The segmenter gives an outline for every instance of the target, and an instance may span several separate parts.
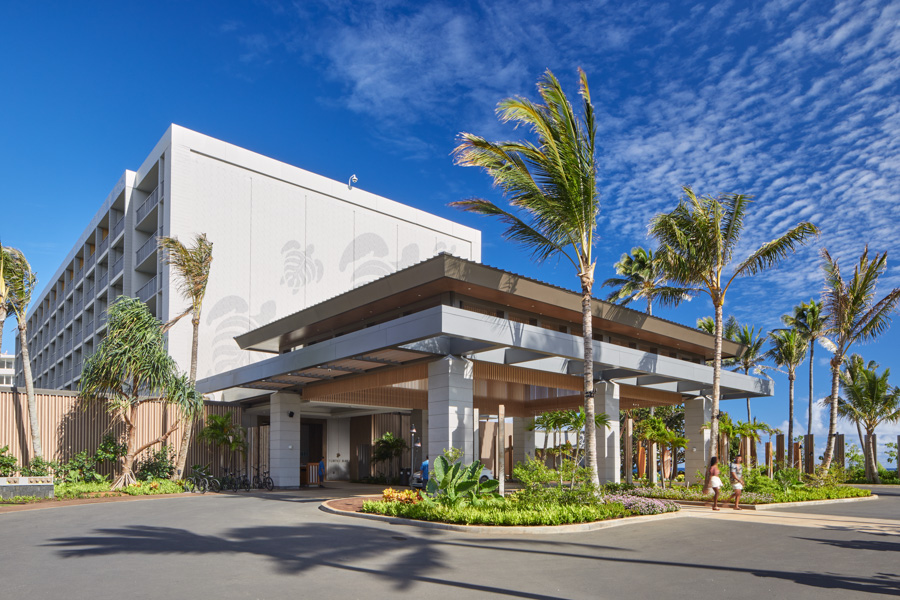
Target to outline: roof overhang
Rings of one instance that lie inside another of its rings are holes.
[[[435,357],[448,354],[465,356],[473,360],[517,366],[546,372],[573,375],[582,374],[584,361],[582,337],[447,306],[441,305],[305,347],[201,380],[196,387],[203,393],[246,387],[273,391],[290,389],[299,390],[311,383],[431,360]],[[712,391],[713,367],[596,341],[593,346],[595,379],[612,381],[631,386],[680,394],[684,397],[707,395]],[[769,396],[773,393],[772,381],[723,370],[721,376],[721,399]]]
[[[421,263],[385,276],[377,280],[248,332],[235,338],[241,349],[277,353],[283,348],[299,346],[304,338],[329,333],[401,307],[414,307],[428,298],[438,298],[443,294],[454,292],[525,312],[546,316],[581,325],[581,294],[512,273],[446,254],[441,254]],[[700,330],[597,299],[592,299],[592,309],[595,329],[677,349],[712,359],[716,338]],[[743,346],[729,340],[723,340],[723,357],[739,356],[743,351]]]

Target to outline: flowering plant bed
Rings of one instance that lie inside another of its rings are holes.
[[[672,501],[637,497],[624,494],[602,496],[591,502],[576,504],[567,504],[551,502],[532,503],[516,494],[505,497],[492,498],[474,503],[445,504],[429,498],[419,492],[399,492],[388,488],[380,500],[368,500],[363,503],[360,512],[427,521],[469,525],[520,526],[549,526],[594,522],[640,515],[651,515],[678,511],[679,507]]]
[[[871,495],[871,491],[847,486],[834,486],[832,487],[803,487],[769,493],[744,492],[741,496],[740,500],[742,504],[766,504],[862,497],[867,497]],[[626,494],[648,498],[658,498],[674,500],[708,502],[713,502],[713,494],[703,494],[703,490],[698,486],[686,487],[663,488],[657,487],[640,487],[628,490]],[[723,490],[720,494],[719,501],[724,503],[733,501],[734,495],[732,490]]]

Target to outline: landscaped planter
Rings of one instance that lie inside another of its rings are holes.
[[[0,499],[8,499],[13,497],[30,496],[42,498],[54,498],[54,490],[53,477],[47,477],[0,477]]]

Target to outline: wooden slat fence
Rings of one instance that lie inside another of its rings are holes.
[[[38,390],[35,397],[44,458],[56,462],[65,462],[81,451],[94,452],[107,432],[119,437],[124,431],[124,425],[107,413],[102,405],[85,405],[76,394]],[[26,464],[33,458],[26,394],[11,388],[0,388],[0,447],[9,446],[9,453],[17,457],[19,464]],[[138,412],[136,441],[140,445],[158,437],[175,423],[178,417],[175,409],[159,402],[145,403]],[[197,433],[203,428],[203,421],[194,422],[194,433],[186,464],[189,469],[192,464],[210,464],[213,474],[221,474],[221,467],[226,459],[219,450],[199,441]],[[205,402],[204,417],[209,414],[223,415],[232,411],[234,422],[241,424],[241,407],[215,402]],[[167,441],[169,445],[176,446],[180,443],[183,427],[179,426]],[[100,470],[110,475],[114,465],[103,465]],[[242,462],[235,457],[236,466]]]

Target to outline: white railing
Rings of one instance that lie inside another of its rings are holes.
[[[123,269],[124,260],[124,256],[120,256],[113,264],[111,270],[111,275],[113,278],[120,273]]]
[[[156,236],[153,236],[144,243],[136,252],[136,264],[139,265],[157,250],[157,240]]]
[[[137,210],[136,215],[136,224],[140,224],[158,203],[162,192],[162,186],[159,186],[153,191]]]
[[[157,277],[155,276],[146,283],[146,284],[139,289],[137,293],[137,297],[142,301],[146,303],[157,291]]]
[[[124,230],[124,226],[125,220],[122,216],[116,223],[113,227],[111,235],[110,234],[111,239],[115,240],[118,236],[122,234]]]

